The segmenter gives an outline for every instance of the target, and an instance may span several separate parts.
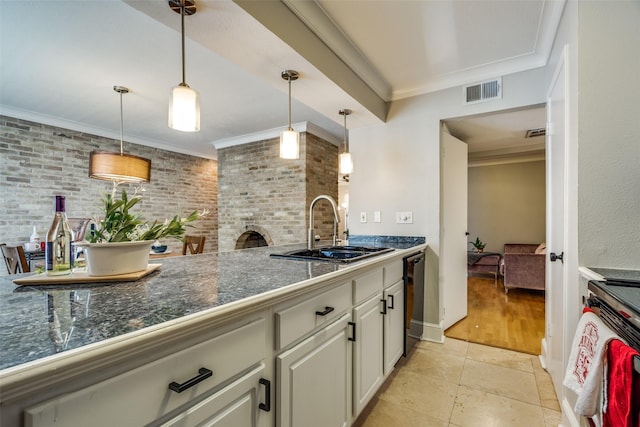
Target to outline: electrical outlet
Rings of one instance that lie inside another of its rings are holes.
[[[380,223],[381,221],[381,215],[380,211],[374,211],[374,222],[376,223]]]
[[[413,223],[413,219],[412,212],[410,211],[406,211],[404,212],[396,212],[396,223],[401,224],[411,224]]]
[[[367,216],[366,212],[361,212],[360,215],[360,223],[366,223],[367,221]]]

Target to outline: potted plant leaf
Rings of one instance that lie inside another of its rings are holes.
[[[182,239],[187,227],[192,227],[191,223],[206,215],[207,211],[194,211],[185,217],[177,215],[163,221],[155,220],[151,222],[143,219],[141,215],[132,213],[132,209],[142,198],[136,196],[129,198],[125,190],[122,190],[120,199],[115,199],[115,187],[114,193],[105,195],[103,202],[103,217],[95,220],[97,227],[87,238],[87,242],[76,243],[76,246],[83,247],[87,263],[87,271],[90,276],[116,275],[145,270],[148,265],[150,246],[157,240],[164,238]]]
[[[476,237],[475,241],[471,241],[469,242],[475,249],[477,253],[482,253],[486,244],[479,239],[479,237]]]

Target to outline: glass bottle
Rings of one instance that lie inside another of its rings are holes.
[[[51,276],[71,274],[72,270],[73,259],[72,248],[73,234],[67,221],[65,210],[65,197],[57,195],[55,199],[55,205],[56,211],[54,219],[50,228],[47,234],[46,241],[45,257],[46,261],[46,274]]]

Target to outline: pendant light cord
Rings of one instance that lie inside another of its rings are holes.
[[[185,58],[185,39],[184,22],[185,0],[180,0],[181,18],[181,33],[182,55],[182,86],[186,86]]]
[[[123,92],[119,92],[120,98],[120,154],[123,155],[123,102],[122,95],[123,97]]]
[[[291,120],[292,122],[291,115],[291,77],[289,74],[288,79],[289,92],[288,101],[288,118],[289,126],[288,130],[293,130],[291,126]]]
[[[349,143],[348,139],[346,123],[347,121],[347,115],[345,111],[344,118],[344,134],[345,148],[345,152],[348,153],[349,151]]]

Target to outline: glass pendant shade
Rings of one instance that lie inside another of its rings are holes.
[[[186,85],[180,84],[172,89],[170,98],[168,122],[169,127],[179,131],[192,132],[200,131],[200,104],[199,93],[195,90]]]
[[[150,182],[151,160],[134,155],[103,151],[92,151],[90,155],[89,174],[90,178],[109,181],[129,183],[146,182]]]
[[[344,152],[339,155],[339,170],[340,174],[351,174],[353,171],[353,164],[351,156],[352,155],[348,152]]]
[[[291,128],[287,130],[282,132],[280,136],[280,158],[287,159],[299,159],[299,133]]]

